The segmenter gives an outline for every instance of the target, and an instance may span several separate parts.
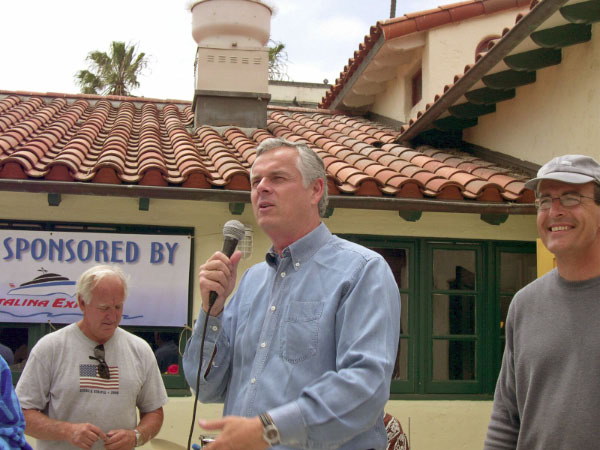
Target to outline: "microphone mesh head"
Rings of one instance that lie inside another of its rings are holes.
[[[245,226],[239,221],[235,220],[231,220],[226,222],[223,228],[223,234],[225,238],[230,238],[239,241],[243,239],[245,234]]]

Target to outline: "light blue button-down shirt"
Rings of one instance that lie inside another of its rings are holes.
[[[271,249],[264,262],[254,266],[245,273],[236,292],[220,316],[209,318],[204,352],[203,373],[199,389],[199,399],[203,402],[224,402],[224,414],[251,417],[268,411],[280,432],[282,445],[275,448],[348,449],[385,449],[387,441],[383,418],[385,405],[389,397],[390,382],[398,346],[400,317],[400,296],[394,277],[387,263],[379,254],[331,234],[325,225],[321,225],[285,249],[280,257]],[[202,311],[182,359],[187,382],[195,389],[201,337],[205,316]],[[205,370],[217,346],[208,376]]]

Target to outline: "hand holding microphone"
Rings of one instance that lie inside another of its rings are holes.
[[[235,287],[237,271],[237,266],[241,258],[241,252],[234,252],[238,243],[244,236],[245,232],[245,228],[243,224],[236,220],[231,220],[226,223],[223,228],[224,241],[222,251],[217,252],[202,265],[200,266],[199,279],[199,285],[202,297],[204,311],[210,310],[210,315],[218,315],[223,308],[225,301]],[[211,307],[215,305],[214,309]]]

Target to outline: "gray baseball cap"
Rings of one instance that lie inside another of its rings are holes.
[[[564,155],[552,159],[541,167],[537,173],[537,177],[525,183],[525,187],[535,191],[539,182],[545,179],[554,180],[572,184],[582,184],[590,182],[600,183],[600,164],[591,157],[582,155]]]

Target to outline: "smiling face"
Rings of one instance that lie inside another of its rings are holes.
[[[582,198],[581,203],[576,206],[567,208],[561,205],[558,200],[553,200],[551,209],[538,211],[537,218],[538,233],[546,247],[556,256],[556,260],[560,271],[560,264],[566,262],[570,264],[577,262],[583,264],[590,264],[600,249],[600,206],[594,202],[594,183],[579,184],[572,184],[551,180],[542,180],[539,185],[538,196],[550,196],[555,198],[566,193],[578,193],[588,198]]]
[[[298,168],[298,153],[296,149],[287,147],[280,147],[261,154],[254,162],[251,173],[251,197],[254,214],[259,225],[272,240],[275,250],[279,252],[317,227],[320,222],[317,204],[323,193],[323,182],[320,178],[312,182],[308,187],[304,186],[301,172]]]
[[[100,280],[91,292],[91,300],[89,304],[86,304],[80,295],[78,299],[79,306],[83,313],[83,318],[79,323],[80,328],[86,336],[99,344],[104,344],[112,337],[122,318],[125,293],[120,279],[115,275],[107,275]]]

